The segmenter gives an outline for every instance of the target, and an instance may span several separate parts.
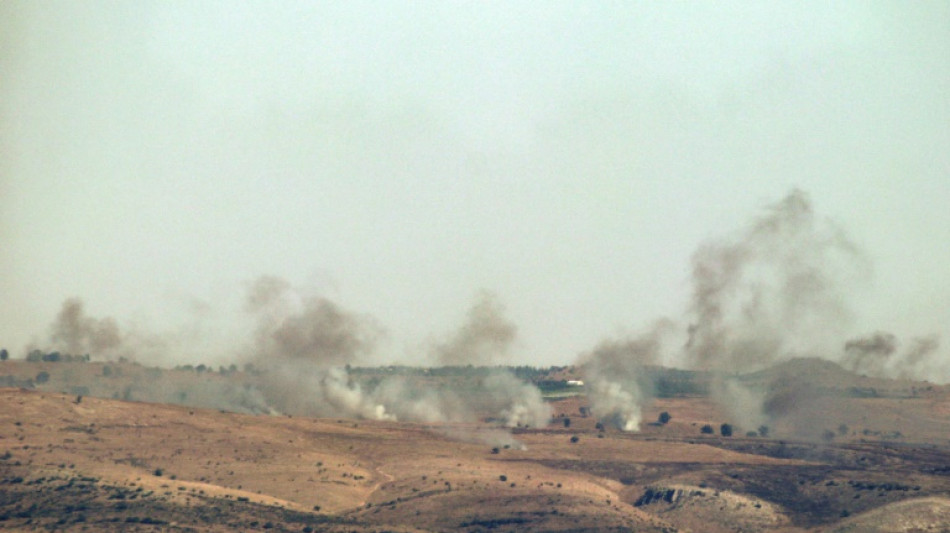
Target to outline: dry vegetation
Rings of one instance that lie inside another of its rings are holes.
[[[516,429],[510,437],[484,424],[433,425],[279,416],[114,399],[106,388],[102,398],[52,392],[83,373],[102,381],[102,364],[4,362],[8,382],[44,371],[51,374],[44,391],[10,388],[0,390],[0,527],[25,530],[208,531],[241,530],[308,531],[780,531],[946,531],[950,518],[950,448],[947,444],[950,391],[924,383],[875,382],[875,397],[850,397],[812,423],[818,428],[839,428],[832,440],[803,440],[777,426],[768,438],[746,436],[742,427],[731,438],[718,435],[724,415],[704,396],[657,398],[643,415],[649,422],[665,411],[673,416],[667,424],[644,424],[641,432],[624,433],[581,414],[583,395],[552,401],[555,417],[547,428]],[[131,380],[148,369],[115,364],[112,372]],[[125,383],[110,375],[108,385],[120,391]],[[698,428],[713,424],[717,433],[703,436]]]

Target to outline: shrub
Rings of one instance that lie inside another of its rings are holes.
[[[507,476],[505,475],[500,475],[499,478],[500,481],[505,482],[507,481]]]
[[[50,377],[49,373],[45,371],[42,371],[37,374],[35,381],[38,383],[44,383],[48,382]]]
[[[563,419],[563,424],[565,428],[569,428],[571,424],[571,419],[568,417],[567,417]]]
[[[661,424],[665,425],[666,424],[671,420],[671,416],[668,412],[664,411],[665,412],[661,412],[658,418],[658,422]]]
[[[728,437],[732,436],[733,432],[733,428],[730,424],[726,423],[723,423],[720,427],[720,432],[723,437]]]
[[[579,441],[579,437],[577,435],[573,435],[570,440],[571,443],[576,443]]]
[[[153,475],[159,477],[163,475],[163,470],[160,468],[156,468],[153,473]]]
[[[715,432],[714,431],[711,425],[707,424],[703,426],[702,425],[701,430],[700,430],[702,434],[712,434]]]
[[[762,437],[767,437],[769,433],[769,427],[765,425],[761,425],[758,429],[758,434]]]

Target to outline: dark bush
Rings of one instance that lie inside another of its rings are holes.
[[[665,425],[666,424],[671,420],[671,416],[668,412],[664,411],[665,412],[661,412],[658,418],[658,422],[661,424]]]
[[[573,435],[570,439],[571,444],[572,443],[576,443],[579,441],[579,437],[577,435]]]
[[[44,383],[48,382],[50,377],[49,373],[45,371],[40,371],[35,378],[36,383]]]
[[[733,428],[730,424],[726,423],[723,423],[720,427],[720,432],[723,437],[728,437],[732,436],[733,432]]]
[[[702,425],[701,430],[700,430],[702,434],[713,434],[714,432],[713,428],[711,425],[707,424],[703,426]]]
[[[569,428],[571,424],[571,419],[568,417],[563,419],[563,424],[565,428]]]

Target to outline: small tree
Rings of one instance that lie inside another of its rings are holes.
[[[9,356],[9,353],[7,349],[3,348],[4,349],[0,349],[0,360],[4,361],[8,360]]]
[[[707,424],[702,426],[700,430],[702,434],[713,434],[714,432],[713,428],[711,425]]]
[[[733,432],[733,428],[730,424],[726,423],[723,423],[720,428],[720,432],[723,437],[728,437],[732,436]]]
[[[665,412],[661,412],[658,418],[658,422],[661,424],[665,425],[666,424],[671,420],[671,416],[668,412],[664,411]]]
[[[571,419],[568,417],[567,417],[563,419],[563,424],[565,428],[569,428],[571,424]]]
[[[758,434],[762,437],[767,437],[769,433],[769,427],[765,425],[761,425],[758,429]]]
[[[579,437],[576,435],[575,435],[570,438],[570,442],[572,443],[576,443],[579,441]]]
[[[48,382],[50,377],[49,373],[45,371],[40,371],[36,376],[35,381],[38,383],[44,383]]]

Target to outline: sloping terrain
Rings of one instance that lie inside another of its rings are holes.
[[[511,434],[478,425],[432,426],[378,422],[257,415],[0,388],[0,527],[11,529],[101,530],[452,531],[737,531],[804,531],[814,528],[864,532],[873,522],[878,531],[942,530],[950,484],[950,454],[944,447],[858,443],[821,444],[753,438],[677,435],[695,426],[685,399],[658,401],[657,409],[669,409],[680,428],[648,426],[643,433],[631,434],[585,427],[589,419]]]

